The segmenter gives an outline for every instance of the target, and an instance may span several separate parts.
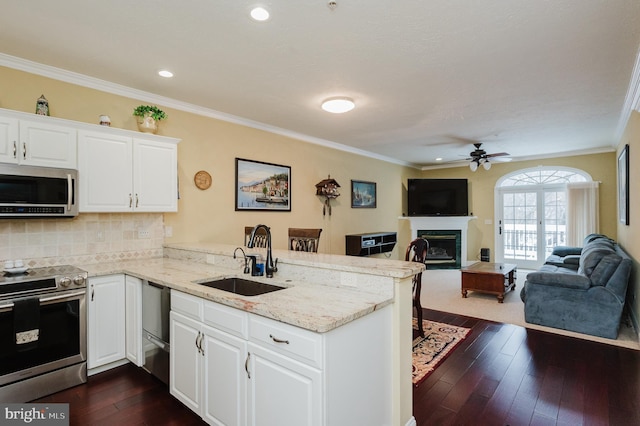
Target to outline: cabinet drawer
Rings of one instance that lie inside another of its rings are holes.
[[[249,340],[259,344],[262,346],[315,367],[322,368],[323,358],[323,339],[321,334],[316,333],[266,318],[252,315],[249,319]]]
[[[238,309],[226,306],[214,302],[206,301],[204,303],[203,319],[205,324],[209,325],[217,329],[247,340],[248,338],[248,314],[245,312]]]
[[[185,293],[179,292],[175,290],[171,290],[171,310],[178,312],[184,315],[202,322],[203,312],[203,299]]]

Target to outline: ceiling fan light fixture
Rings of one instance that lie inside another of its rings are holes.
[[[336,114],[343,113],[350,111],[355,107],[355,103],[351,98],[345,97],[334,97],[326,99],[322,103],[322,109],[328,112]]]
[[[470,170],[473,172],[475,172],[478,168],[479,163],[475,160],[474,160],[469,163]]]
[[[491,161],[490,163],[487,159],[482,165],[485,170],[489,170],[491,167]]]

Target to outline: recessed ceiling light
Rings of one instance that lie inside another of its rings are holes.
[[[436,161],[441,161],[444,159],[441,157],[439,157],[434,160]]]
[[[328,112],[335,113],[344,113],[350,111],[355,107],[355,103],[352,99],[345,97],[335,97],[324,100],[322,104],[322,109]]]
[[[167,70],[161,70],[157,73],[161,76],[166,78],[170,78],[173,77],[173,73]]]
[[[257,8],[252,9],[250,13],[251,16],[254,20],[259,21],[264,21],[268,20],[270,15],[268,11],[262,7],[255,7]]]

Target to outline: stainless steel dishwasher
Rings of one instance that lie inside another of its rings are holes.
[[[169,315],[171,303],[170,289],[162,285],[144,280],[142,288],[142,327],[143,347],[145,358],[143,368],[167,384],[169,380],[169,354],[170,350],[169,337]]]

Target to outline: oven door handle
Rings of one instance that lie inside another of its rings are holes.
[[[40,298],[40,303],[60,300],[64,299],[68,299],[83,295],[87,292],[84,290],[80,291],[47,297]],[[11,302],[0,306],[0,310],[10,309],[14,307],[14,303]]]

